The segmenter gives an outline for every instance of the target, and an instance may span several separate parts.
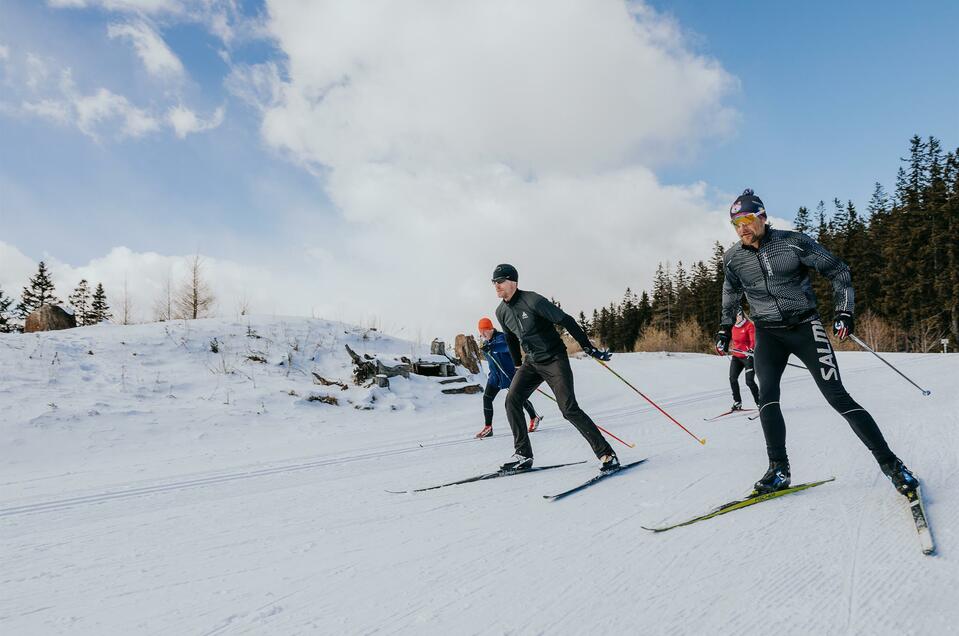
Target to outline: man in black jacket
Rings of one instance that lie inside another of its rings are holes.
[[[565,345],[554,325],[562,326],[581,346],[584,352],[603,361],[610,360],[611,353],[596,348],[573,318],[539,294],[518,289],[518,271],[510,264],[501,264],[495,268],[492,280],[498,297],[503,300],[495,311],[517,369],[510,386],[506,402],[507,415],[514,437],[515,454],[501,466],[505,470],[520,470],[530,468],[533,463],[533,454],[523,415],[523,405],[544,380],[551,389],[564,418],[571,422],[587,441],[602,465],[604,471],[617,467],[619,463],[615,453],[587,414],[579,407],[574,394],[572,373]],[[524,360],[521,349],[526,355]]]
[[[853,332],[854,294],[849,267],[842,261],[804,233],[772,229],[767,225],[764,204],[748,189],[731,205],[730,218],[741,241],[725,252],[721,323],[716,344],[717,352],[722,356],[728,351],[731,329],[743,292],[747,297],[756,329],[754,361],[759,387],[760,417],[766,441],[769,469],[755,485],[756,492],[765,493],[787,488],[790,483],[790,468],[785,446],[785,424],[780,406],[780,380],[791,353],[805,363],[826,400],[849,424],[899,491],[905,493],[916,488],[919,482],[890,449],[872,416],[851,398],[842,384],[836,357],[818,313],[816,299],[809,280],[808,269],[813,268],[832,282],[835,312],[834,333],[841,341]]]

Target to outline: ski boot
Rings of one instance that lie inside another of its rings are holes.
[[[475,436],[475,438],[480,439],[486,438],[488,437],[492,437],[493,433],[492,425],[485,425]]]
[[[909,469],[897,458],[880,464],[881,471],[892,481],[895,488],[902,494],[907,495],[919,486],[919,481]]]
[[[529,423],[528,432],[535,432],[538,428],[539,424],[544,416],[538,415],[532,418],[531,418]]]
[[[732,412],[738,411],[742,411],[743,409],[742,404],[740,401],[736,401],[732,406],[730,410]]]
[[[791,480],[789,462],[788,461],[770,461],[768,470],[761,479],[754,484],[755,492],[760,495],[782,490],[789,487]]]
[[[519,454],[515,454],[500,466],[500,470],[505,471],[519,471],[531,468],[533,464],[533,458],[524,456]]]
[[[620,468],[620,463],[616,454],[612,450],[608,454],[604,455],[600,458],[601,464],[600,471],[603,473],[611,471]]]

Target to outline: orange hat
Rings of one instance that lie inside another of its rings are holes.
[[[494,327],[491,319],[487,317],[484,317],[479,320],[478,325],[478,330],[482,331],[488,329],[492,330]]]

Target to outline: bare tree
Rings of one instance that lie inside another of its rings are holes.
[[[154,319],[157,321],[168,321],[174,318],[175,304],[174,287],[172,277],[172,268],[170,268],[159,294],[154,300],[153,309]]]
[[[250,314],[251,308],[250,310],[251,304],[248,295],[246,291],[244,291],[243,296],[237,300],[236,305],[236,313],[240,316],[246,316]]]
[[[133,320],[133,304],[129,294],[127,278],[125,274],[122,295],[119,305],[119,315],[121,324],[126,325],[132,324]]]
[[[203,270],[204,262],[197,252],[191,261],[188,274],[177,293],[174,300],[176,308],[176,317],[184,319],[194,319],[205,317],[211,311],[215,301],[213,293],[204,277]]]

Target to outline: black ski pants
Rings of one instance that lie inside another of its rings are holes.
[[[738,403],[742,402],[739,383],[739,377],[745,368],[745,381],[752,394],[755,403],[759,406],[759,389],[755,381],[754,365],[751,357],[739,358],[733,355],[730,362],[729,379],[734,401]]]
[[[483,406],[485,422],[486,426],[491,426],[494,412],[493,405],[493,400],[501,389],[498,385],[492,384],[487,384],[483,396]],[[537,414],[531,402],[528,400],[522,405],[530,419],[535,418]]]
[[[590,418],[579,406],[575,398],[573,376],[568,357],[561,355],[547,362],[538,363],[527,357],[517,370],[513,378],[506,400],[507,416],[513,433],[515,452],[526,457],[533,457],[528,431],[523,416],[523,405],[539,385],[545,381],[550,388],[564,418],[570,422],[587,441],[597,458],[612,453],[612,449]]]
[[[835,354],[821,322],[817,320],[789,328],[765,328],[757,325],[754,361],[760,388],[760,417],[770,461],[787,461],[785,444],[786,430],[780,404],[780,381],[790,354],[796,355],[807,367],[821,392],[831,406],[845,418],[854,432],[880,464],[895,458],[872,416],[850,397],[843,386]]]

